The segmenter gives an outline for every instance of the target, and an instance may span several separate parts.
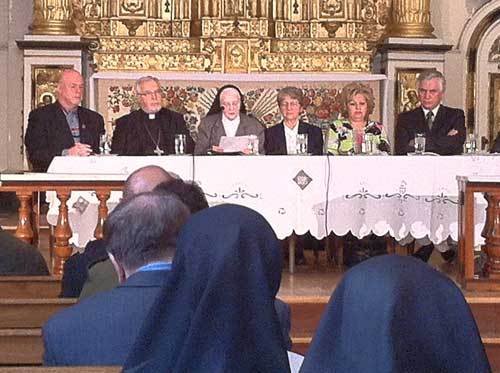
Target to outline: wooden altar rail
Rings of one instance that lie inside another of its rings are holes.
[[[61,275],[64,263],[71,254],[73,250],[69,244],[69,239],[73,236],[69,222],[67,202],[73,190],[84,191],[95,191],[97,197],[99,201],[98,213],[98,217],[94,234],[95,238],[102,238],[103,234],[103,224],[108,215],[107,200],[109,199],[111,191],[121,191],[125,180],[108,180],[104,181],[94,180],[84,180],[60,181],[44,180],[41,173],[40,180],[22,180],[22,179],[6,181],[2,180],[0,188],[0,192],[15,192],[20,203],[18,214],[18,223],[15,236],[28,243],[33,243],[34,235],[32,217],[32,197],[35,192],[55,191],[60,202],[58,219],[54,234],[55,241],[54,246],[54,256],[52,271],[53,275]]]
[[[459,279],[463,288],[468,290],[491,291],[500,291],[500,176],[498,177],[457,177],[459,186],[460,200],[458,217],[459,231],[458,241],[459,243]],[[484,267],[482,270],[482,276],[476,275],[474,271],[474,232],[475,224],[474,220],[475,212],[474,193],[483,193],[487,201],[486,218],[485,224],[481,234],[485,239],[485,243],[481,248],[487,259]]]

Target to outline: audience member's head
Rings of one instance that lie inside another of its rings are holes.
[[[164,182],[156,186],[155,191],[162,191],[167,193],[171,193],[177,196],[189,209],[192,214],[209,207],[209,206],[203,191],[195,182],[186,182],[180,179],[175,179],[171,181]]]
[[[286,350],[274,304],[280,283],[282,262],[280,244],[272,228],[260,214],[245,207],[233,205],[220,205],[199,212],[191,217],[180,233],[169,286],[164,288],[152,309],[125,365],[126,369],[141,365],[149,371],[186,372],[289,372]]]
[[[149,263],[160,261],[171,261],[175,252],[177,235],[180,229],[190,215],[188,208],[176,197],[162,192],[146,192],[122,201],[110,214],[104,225],[104,235],[106,242],[106,248],[118,274],[120,281],[124,281],[139,268]]]
[[[152,114],[156,113],[160,111],[162,107],[162,92],[160,82],[158,79],[152,76],[145,76],[138,79],[135,83],[135,92],[137,96],[139,104],[141,108],[145,113]]]
[[[136,170],[129,175],[125,183],[123,191],[123,199],[128,199],[137,194],[151,191],[159,184],[169,182],[176,179],[161,167],[154,165],[149,165]]]
[[[230,119],[234,119],[239,113],[246,114],[246,107],[245,107],[243,95],[238,87],[232,84],[228,84],[223,86],[219,88],[217,92],[211,107],[207,113],[207,115],[215,114],[222,112]],[[228,104],[230,100],[232,102]]]
[[[384,255],[362,262],[347,272],[332,296],[304,361],[301,372],[453,372],[490,372],[489,364],[473,317],[460,289],[447,277],[416,258],[391,255]]]

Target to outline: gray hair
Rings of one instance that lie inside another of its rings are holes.
[[[155,77],[151,76],[144,76],[136,80],[134,87],[136,94],[142,93],[140,90],[142,83],[150,81],[153,81],[157,83],[160,88],[161,86],[159,79]]]
[[[417,78],[417,88],[421,86],[419,85],[424,81],[428,81],[433,79],[437,79],[440,81],[441,85],[441,92],[445,92],[446,88],[446,81],[444,75],[440,72],[436,70],[426,70],[422,72],[421,72]]]

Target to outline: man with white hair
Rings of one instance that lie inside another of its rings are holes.
[[[61,74],[57,88],[57,101],[34,110],[30,113],[25,138],[25,142],[29,160],[35,172],[46,172],[53,158],[60,155],[77,156],[87,156],[93,153],[99,153],[99,136],[104,133],[104,121],[101,115],[93,111],[80,106],[83,97],[84,83],[82,75],[74,69],[66,69]]]
[[[219,148],[220,140],[223,135],[229,137],[255,135],[259,141],[259,153],[264,154],[264,135],[265,127],[256,119],[247,115],[243,100],[242,95],[238,88],[232,85],[226,85],[219,89],[213,104],[206,117],[202,119],[198,129],[198,136],[195,148],[195,154],[206,154],[210,151],[221,152],[224,150]],[[240,149],[245,153],[247,149]]]
[[[417,91],[421,106],[408,112],[401,113],[398,118],[396,129],[395,148],[396,155],[405,155],[414,151],[414,141],[416,134],[424,134],[426,139],[425,149],[429,152],[433,152],[442,155],[457,155],[462,153],[466,135],[465,119],[463,110],[442,105],[442,101],[446,87],[446,82],[444,77],[439,71],[433,70],[430,70],[420,73],[417,79]]]
[[[135,84],[135,93],[141,108],[117,119],[113,135],[111,152],[115,154],[135,156],[175,154],[175,135],[186,135],[186,153],[193,153],[194,143],[190,135],[182,114],[170,110],[162,107],[162,92],[159,80],[151,76],[145,76],[138,79]]]

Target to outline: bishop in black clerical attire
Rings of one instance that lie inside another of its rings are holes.
[[[114,129],[111,152],[114,154],[134,156],[175,154],[175,134],[183,134],[186,136],[186,153],[192,153],[194,149],[194,143],[186,126],[183,115],[161,107],[161,89],[158,79],[149,76],[140,78],[136,83],[135,88],[141,109],[130,113],[118,119]]]

